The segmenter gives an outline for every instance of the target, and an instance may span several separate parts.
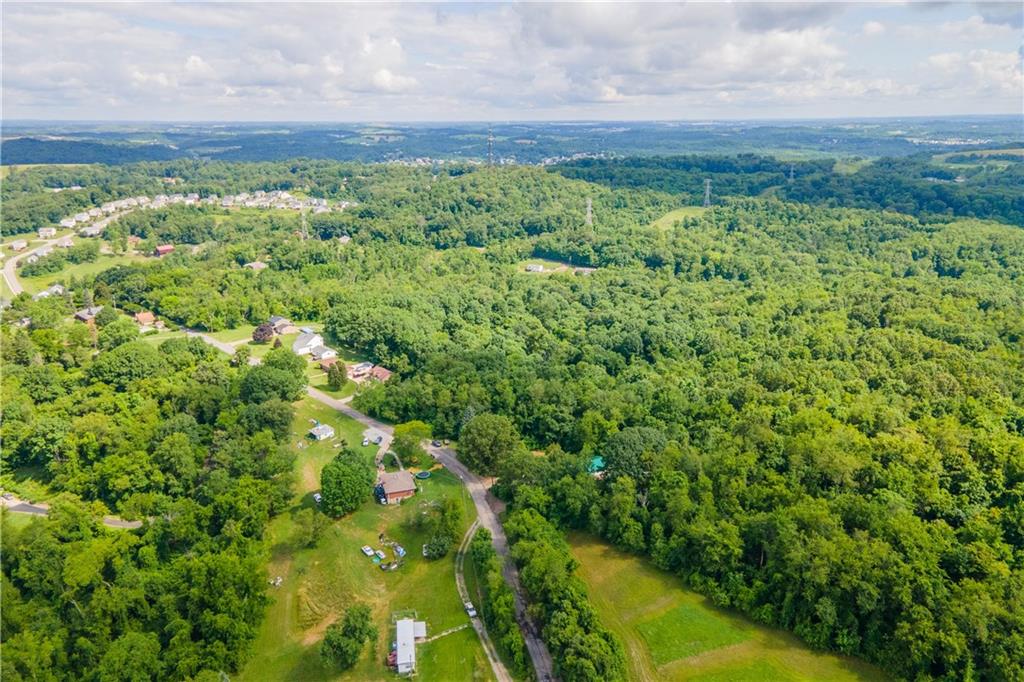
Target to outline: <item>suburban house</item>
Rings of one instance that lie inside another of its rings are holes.
[[[134,314],[134,319],[137,324],[141,326],[152,326],[155,321],[155,317],[153,313],[148,311],[141,311]]]
[[[335,429],[329,425],[323,424],[318,424],[309,430],[309,435],[313,440],[320,441],[332,438],[335,436]]]
[[[311,349],[310,353],[314,361],[318,361],[333,359],[337,358],[337,353],[334,349],[321,345]]]
[[[348,235],[343,235],[338,237],[338,241],[343,245],[347,244],[351,241],[351,237]]]
[[[85,237],[96,237],[101,235],[104,230],[104,228],[98,225],[92,225],[80,229],[80,234]]]
[[[528,264],[526,267],[526,271],[529,272],[539,273],[544,271],[543,265],[539,264]]]
[[[154,255],[158,257],[161,257],[170,253],[173,252],[175,248],[174,245],[168,244],[164,245],[159,245],[155,248]]]
[[[286,318],[279,316],[272,316],[268,320],[274,330],[274,334],[281,335],[295,333],[297,330],[291,321]]]
[[[77,311],[74,315],[75,319],[84,322],[91,322],[102,310],[104,306],[91,306]]]
[[[56,236],[57,231],[55,227],[42,227],[38,229],[38,235],[40,239],[47,239],[52,238]]]
[[[55,242],[55,245],[60,248],[71,248],[73,245],[73,240],[71,236],[66,236],[59,239]]]
[[[51,296],[59,296],[65,293],[64,287],[60,284],[55,284],[32,296],[32,300],[35,301],[50,297]]]
[[[370,371],[373,367],[373,364],[368,362],[363,362],[348,366],[348,375],[354,379],[362,380]]]
[[[66,228],[73,228],[75,225],[75,220],[72,218],[65,218],[60,221],[60,226]]]
[[[405,470],[394,472],[384,472],[380,473],[377,493],[380,499],[387,504],[396,504],[407,498],[412,497],[416,492],[414,477],[411,473]]]
[[[391,371],[381,366],[377,365],[372,368],[369,373],[370,377],[381,382],[386,382],[392,375]]]
[[[263,270],[267,268],[267,264],[261,261],[255,261],[244,264],[243,267],[258,272]]]
[[[415,645],[417,641],[424,641],[426,637],[426,623],[422,621],[415,621],[409,617],[396,621],[396,637],[394,649],[389,656],[389,664],[393,666],[397,673],[403,675],[410,675],[416,671],[416,658]]]
[[[313,349],[323,345],[323,339],[319,334],[313,333],[301,333],[292,344],[292,351],[299,355],[310,354]]]
[[[28,246],[28,242],[23,239],[19,239],[11,242],[10,247],[15,252],[24,250]]]
[[[326,372],[335,364],[339,361],[337,358],[327,358],[319,361],[319,366],[322,371]]]

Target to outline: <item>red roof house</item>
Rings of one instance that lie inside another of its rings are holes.
[[[156,257],[161,257],[170,253],[174,251],[175,248],[174,245],[169,244],[165,245],[161,245],[157,246],[154,253]]]

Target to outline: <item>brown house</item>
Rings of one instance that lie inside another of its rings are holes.
[[[170,253],[174,251],[175,249],[174,245],[166,244],[168,245],[160,245],[155,248],[154,255],[158,257],[161,257]]]
[[[339,361],[335,356],[334,358],[330,358],[324,359],[319,362],[319,366],[322,371],[327,372],[331,367]]]
[[[412,497],[416,492],[415,482],[412,474],[404,470],[394,472],[384,472],[380,474],[379,485],[382,490],[384,499],[387,504],[396,504],[409,497]]]
[[[153,313],[148,311],[142,311],[136,313],[134,316],[135,322],[141,326],[152,326],[155,321],[155,317]]]
[[[378,365],[372,368],[369,373],[372,378],[385,383],[392,375],[391,371]]]

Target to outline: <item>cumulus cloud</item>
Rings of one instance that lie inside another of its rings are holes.
[[[872,43],[890,51],[889,59],[870,60],[847,42],[855,37],[899,33],[902,43],[930,47],[937,32],[949,41],[951,56],[925,62],[926,88],[1001,99],[979,100],[979,112],[1006,106],[1019,73],[1006,59],[1006,44],[1014,41],[1011,15],[986,6],[917,13],[946,20],[939,26],[896,27],[883,5],[867,20],[842,3],[627,4],[619,3],[404,5],[374,4],[23,4],[3,3],[3,91],[6,116],[59,118],[396,119],[671,117],[685,111],[695,115],[833,115],[847,111],[846,103],[875,108],[878,115],[898,113],[920,92],[919,65],[901,56],[902,44]]]

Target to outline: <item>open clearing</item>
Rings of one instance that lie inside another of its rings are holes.
[[[140,255],[100,255],[96,261],[69,265],[59,271],[35,277],[18,277],[26,292],[36,293],[57,282],[64,282],[74,278],[78,279],[93,276],[113,267],[146,261],[147,257]]]
[[[731,682],[770,682],[888,680],[877,668],[855,659],[813,651],[790,634],[758,625],[735,613],[714,607],[708,599],[683,587],[678,579],[646,563],[643,559],[618,551],[593,536],[572,533],[569,538],[573,553],[581,565],[578,572],[587,584],[589,593],[603,623],[620,637],[626,647],[630,680],[693,680]]]
[[[267,587],[271,602],[248,664],[234,680],[388,680],[397,678],[383,663],[393,637],[391,617],[394,612],[413,611],[428,623],[428,637],[469,622],[457,593],[454,576],[454,549],[447,558],[429,562],[419,554],[427,533],[412,523],[428,506],[447,496],[461,501],[465,514],[462,532],[473,522],[476,510],[457,477],[439,468],[430,479],[420,482],[421,492],[401,505],[383,506],[369,500],[352,515],[331,523],[315,548],[300,547],[296,542],[295,511],[315,505],[310,494],[318,488],[320,469],[341,450],[330,441],[299,444],[312,418],[329,424],[363,457],[371,463],[377,446],[360,447],[362,427],[359,423],[307,397],[298,403],[291,441],[297,456],[297,494],[292,508],[273,519],[266,533],[269,551],[268,578],[283,577],[280,588]],[[418,679],[429,681],[491,680],[493,675],[473,629],[467,628],[417,646]],[[371,605],[380,635],[372,648],[367,646],[355,668],[342,674],[323,665],[318,655],[319,644],[326,626],[341,616],[348,605],[357,601]],[[405,566],[393,572],[383,572],[359,551],[363,544],[390,551],[377,540],[381,531],[408,549]]]
[[[703,207],[691,206],[681,207],[667,213],[651,223],[651,227],[661,230],[672,228],[676,226],[676,223],[687,217],[700,217],[707,209]]]

